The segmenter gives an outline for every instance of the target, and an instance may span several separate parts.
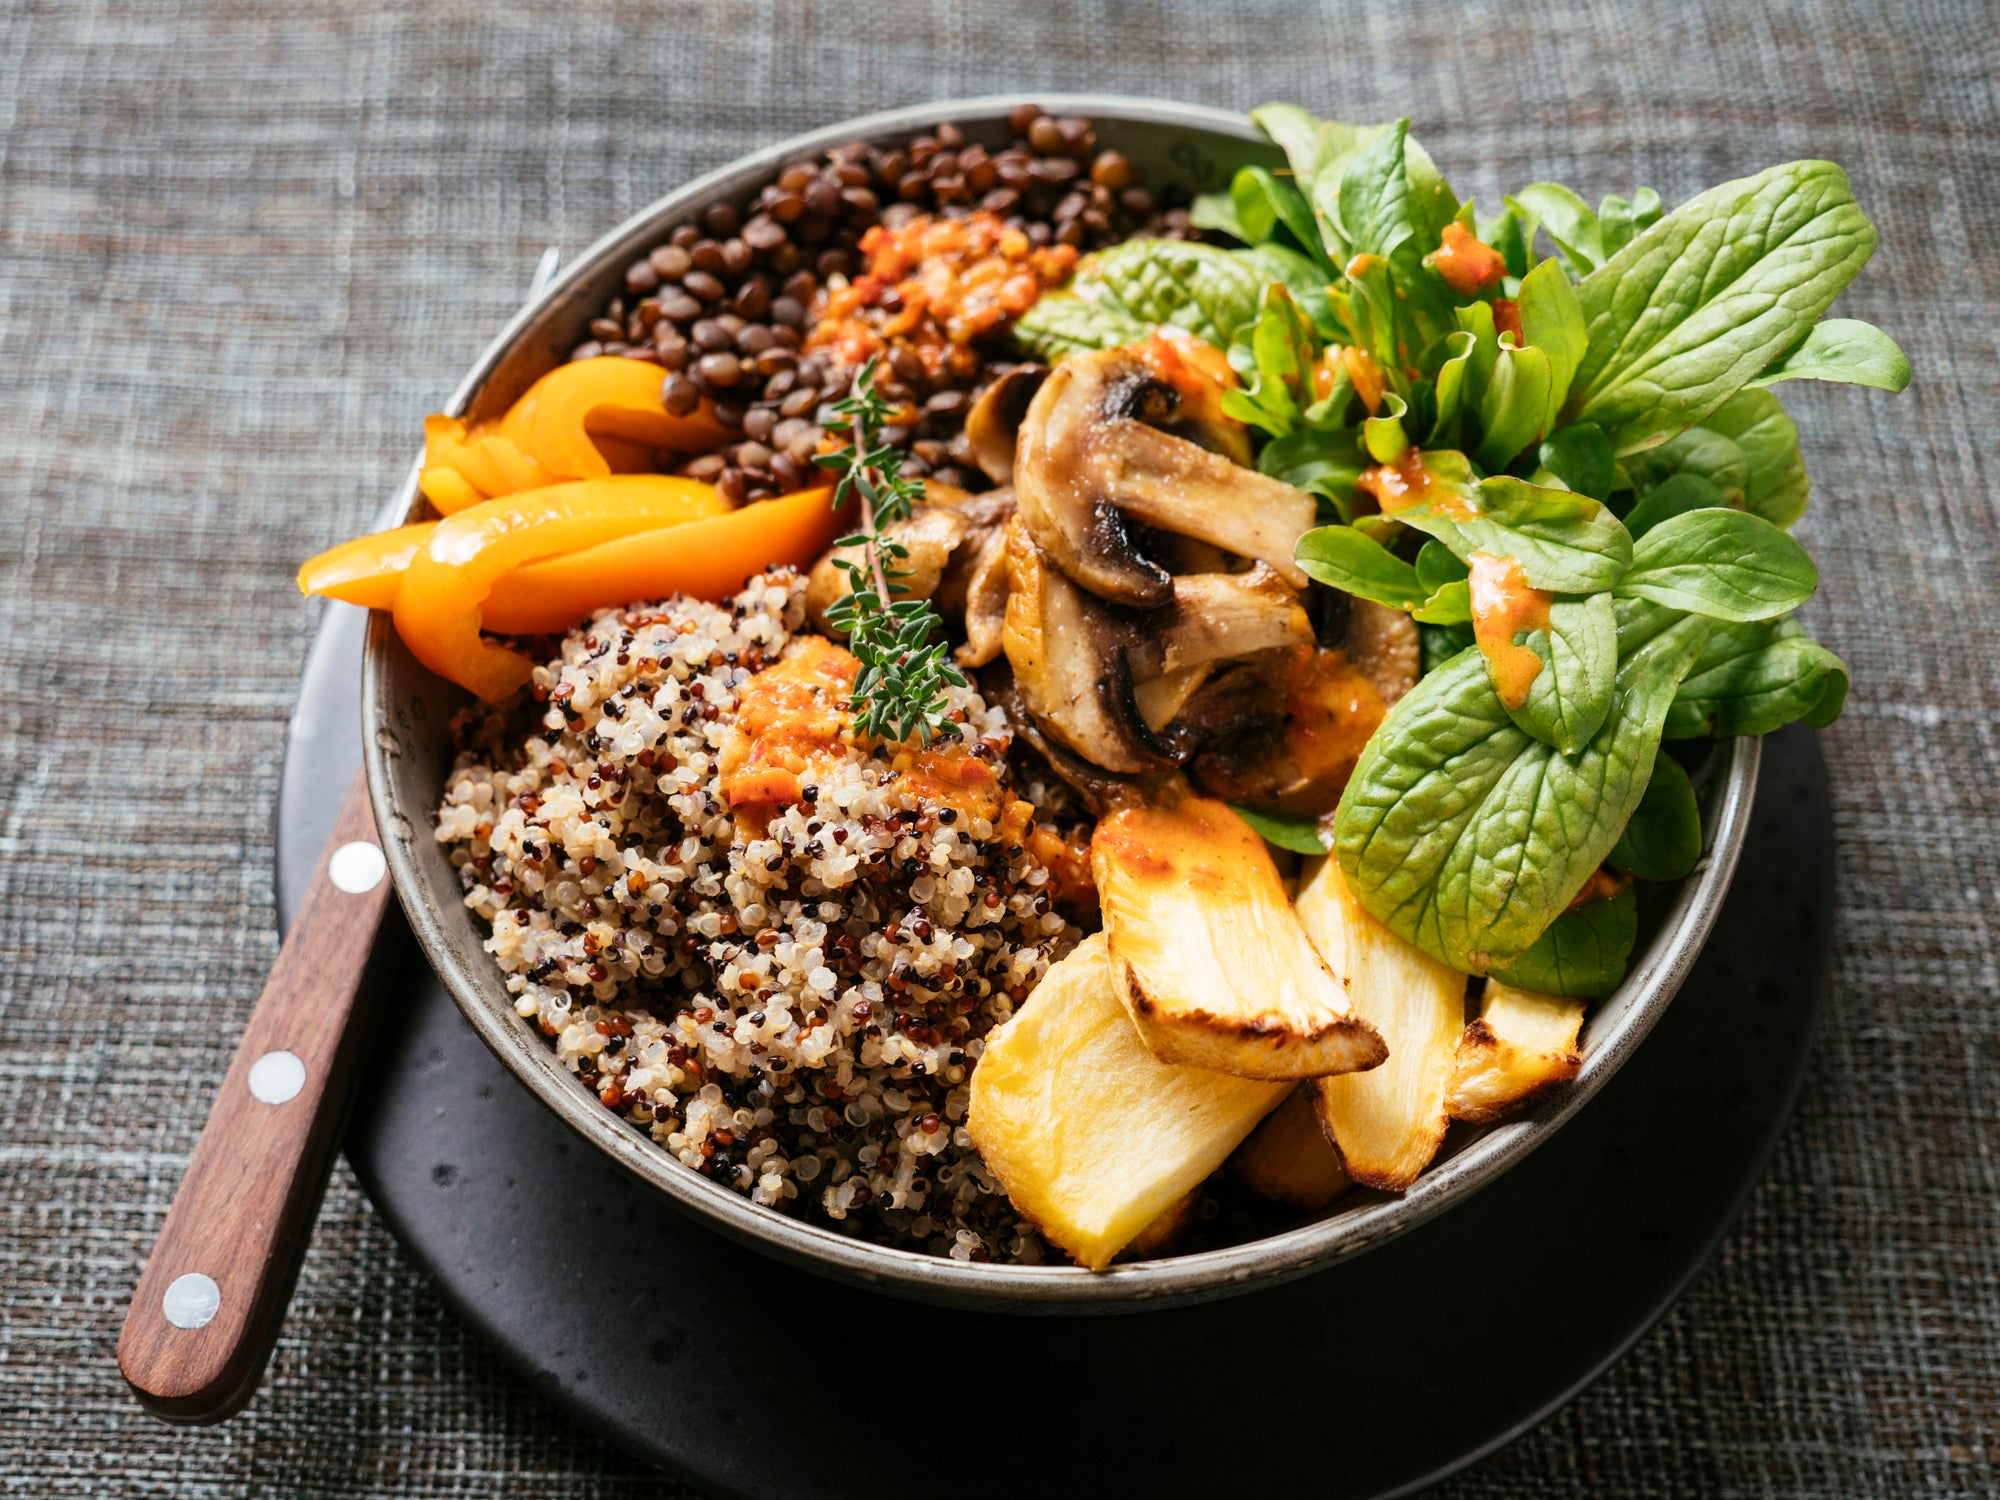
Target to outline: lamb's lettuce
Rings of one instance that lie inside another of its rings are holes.
[[[1568,417],[1601,425],[1621,455],[1655,445],[1707,417],[1798,343],[1873,253],[1877,235],[1852,198],[1845,172],[1830,162],[1799,161],[1710,189],[1643,231],[1578,283],[1590,343],[1564,411]]]
[[[1687,772],[1663,749],[1657,755],[1643,797],[1606,861],[1614,869],[1646,880],[1665,882],[1681,879],[1694,870],[1702,851],[1702,832],[1698,802]]]
[[[1619,597],[1639,598],[1722,621],[1747,624],[1788,614],[1808,600],[1817,586],[1817,570],[1802,546],[1782,530],[1747,512],[1705,507],[1674,515],[1649,528],[1633,547],[1630,569],[1614,585]]]
[[[1807,379],[1864,385],[1898,394],[1908,386],[1912,374],[1906,355],[1886,333],[1865,321],[1850,319],[1824,319],[1812,327],[1802,342],[1749,383],[1753,386],[1766,386],[1788,380]]]
[[[1575,999],[1601,999],[1614,991],[1624,975],[1637,934],[1637,895],[1629,884],[1612,896],[1589,901],[1558,916],[1527,951],[1510,966],[1492,971],[1492,977],[1503,983],[1536,993]]]

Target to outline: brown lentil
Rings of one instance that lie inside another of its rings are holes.
[[[714,482],[730,473],[729,492],[755,500],[820,482],[823,473],[811,465],[832,403],[846,394],[856,370],[838,358],[799,357],[817,299],[863,269],[860,238],[877,223],[893,227],[920,213],[955,219],[981,211],[998,216],[1038,248],[1065,244],[1083,252],[1138,232],[1193,236],[1184,210],[1161,216],[1154,196],[1133,183],[1130,162],[1116,151],[1097,152],[1092,124],[1022,105],[1010,113],[1010,144],[997,150],[969,141],[948,121],[900,145],[844,143],[815,160],[789,163],[752,201],[714,204],[624,271],[624,294],[607,306],[571,359],[613,354],[660,365],[667,408],[683,415],[707,395],[720,422],[771,453],[767,462],[750,468],[713,453],[681,459],[679,472]],[[909,461],[944,481],[977,490],[987,485],[959,437],[970,398],[1012,359],[1002,329],[968,348],[965,359],[935,372],[892,354],[884,392],[912,408],[899,441],[932,445]],[[773,422],[805,420],[806,430],[772,442]],[[724,445],[741,454],[742,438]]]

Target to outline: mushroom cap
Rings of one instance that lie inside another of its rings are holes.
[[[1132,608],[1159,608],[1172,597],[1171,575],[1159,560],[1142,551],[1128,522],[1134,521],[1266,562],[1294,589],[1308,582],[1292,554],[1297,540],[1316,520],[1316,503],[1310,496],[1169,430],[1181,407],[1180,393],[1157,373],[1140,348],[1074,354],[1057,365],[1036,394],[1020,427],[1014,470],[1019,507],[1032,539],[1067,577],[1101,597]]]
[[[1032,400],[1050,373],[1046,365],[1022,364],[1005,371],[983,390],[967,414],[964,430],[980,469],[997,485],[1012,484],[1018,433]]]

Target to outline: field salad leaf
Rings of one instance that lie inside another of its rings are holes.
[[[1747,465],[1742,504],[1744,509],[1781,527],[1789,527],[1805,512],[1810,494],[1810,481],[1799,453],[1797,427],[1783,410],[1775,394],[1766,389],[1754,388],[1737,393],[1702,425],[1732,441],[1743,455]]]
[[[1224,412],[1230,416],[1279,437],[1291,432],[1312,400],[1312,366],[1316,356],[1313,330],[1282,282],[1273,281],[1265,287],[1258,319],[1251,330],[1247,351],[1240,343],[1231,351],[1233,361],[1240,352],[1247,382],[1245,388],[1226,391],[1221,399]]]
[[[1873,252],[1877,234],[1852,198],[1845,172],[1830,162],[1798,161],[1707,190],[1651,226],[1582,280],[1577,289],[1589,333],[1589,346],[1564,410],[1568,417],[1602,425],[1621,455],[1652,446],[1703,420],[1800,341]]]
[[[1420,606],[1432,592],[1419,579],[1417,569],[1350,525],[1332,525],[1307,531],[1296,544],[1295,557],[1306,573],[1319,582],[1353,595],[1395,608],[1408,610]]]
[[[1732,439],[1706,426],[1691,428],[1663,444],[1630,456],[1624,466],[1628,478],[1639,495],[1645,496],[1674,477],[1691,475],[1705,481],[1723,494],[1725,503],[1742,504],[1747,490],[1749,468],[1747,456]]]
[[[1629,201],[1620,196],[1607,194],[1600,202],[1598,213],[1601,251],[1607,256],[1614,254],[1642,230],[1657,222],[1663,213],[1663,204],[1657,192],[1650,188],[1640,187]]]
[[[1814,325],[1803,342],[1749,383],[1756,388],[1798,378],[1861,385],[1896,393],[1906,388],[1912,376],[1906,355],[1885,332],[1863,321],[1850,319],[1826,319]]]
[[[1390,127],[1383,125],[1354,125],[1319,118],[1296,105],[1272,103],[1251,111],[1251,119],[1285,152],[1298,184],[1311,198],[1315,186],[1324,174],[1336,185],[1347,160]],[[1339,235],[1338,220],[1319,215],[1324,246],[1337,264],[1351,252]]]
[[[1817,570],[1802,546],[1786,533],[1758,517],[1730,509],[1699,508],[1662,520],[1634,544],[1631,568],[1615,586],[1622,597],[1639,598],[1722,621],[1742,623],[1771,619],[1790,613],[1810,598],[1817,586]]]
[[[1302,427],[1285,436],[1269,441],[1258,456],[1259,471],[1326,500],[1344,521],[1352,519],[1361,496],[1358,479],[1373,462],[1357,445],[1357,428],[1325,429]]]
[[[1508,274],[1518,278],[1526,275],[1531,264],[1533,220],[1513,204],[1507,203],[1500,214],[1477,224],[1477,237],[1501,255]]]
[[[1702,851],[1702,831],[1698,803],[1687,773],[1664,749],[1658,753],[1644,795],[1607,860],[1613,868],[1645,880],[1663,882],[1681,879],[1694,870]]]
[[[1797,719],[1821,728],[1840,714],[1850,682],[1844,664],[1835,654],[1807,636],[1795,620],[1718,626],[1678,691],[1664,728],[1667,739],[1767,734]]]
[[[1417,233],[1405,163],[1408,119],[1396,121],[1345,160],[1337,176],[1323,168],[1314,182],[1314,204],[1339,227],[1350,254],[1374,254],[1386,257]]]
[[[1255,320],[1267,279],[1231,252],[1198,242],[1161,239],[1134,239],[1112,247],[1087,260],[1075,281],[1100,286],[1125,310],[1142,324],[1167,324],[1179,327],[1222,350]]]
[[[1472,333],[1458,329],[1448,334],[1437,348],[1441,357],[1433,381],[1436,404],[1436,412],[1429,440],[1432,446],[1451,447],[1459,440],[1462,413],[1466,410],[1468,373],[1471,367],[1476,339]]]
[[[1566,263],[1580,276],[1593,272],[1606,258],[1598,216],[1575,191],[1556,183],[1534,183],[1509,196],[1505,201],[1527,220],[1546,234]]]
[[[1557,593],[1584,594],[1610,588],[1625,573],[1632,556],[1631,538],[1613,514],[1590,496],[1538,486],[1504,475],[1476,481],[1464,454],[1443,450],[1425,452],[1424,461],[1430,476],[1430,499],[1394,510],[1393,518],[1438,540],[1464,561],[1477,551],[1516,558],[1532,587]]]
[[[1623,979],[1638,930],[1636,893],[1629,885],[1614,896],[1588,902],[1557,917],[1526,952],[1509,967],[1492,971],[1492,977],[1503,983],[1535,993],[1577,999],[1601,999],[1613,992]]]
[[[1594,423],[1576,423],[1551,433],[1542,443],[1538,451],[1539,464],[1573,490],[1602,501],[1610,498],[1617,480],[1617,463],[1608,439]]]
[[[1529,272],[1521,281],[1516,299],[1525,343],[1546,353],[1551,367],[1551,391],[1547,423],[1552,423],[1569,389],[1574,374],[1586,351],[1587,335],[1582,309],[1571,283],[1556,260],[1550,258]]]
[[[1636,543],[1647,533],[1662,522],[1691,510],[1730,507],[1729,497],[1709,481],[1693,473],[1675,474],[1653,489],[1625,515],[1624,524]]]
[[[1246,243],[1255,244],[1270,240],[1279,225],[1288,232],[1301,250],[1324,262],[1325,254],[1312,208],[1294,179],[1279,177],[1263,167],[1247,166],[1238,171],[1232,183],[1231,200],[1237,222],[1245,232]]]
[[[1023,348],[1048,364],[1079,352],[1123,346],[1147,337],[1148,328],[1112,300],[1089,301],[1071,292],[1056,292],[1043,295],[1014,325],[1014,338]]]
[[[1482,437],[1473,457],[1488,470],[1504,469],[1528,444],[1538,439],[1547,427],[1554,384],[1552,362],[1546,351],[1537,347],[1516,348],[1502,344],[1478,408]]]
[[[1334,826],[1334,849],[1358,899],[1378,920],[1434,956],[1468,972],[1483,973],[1515,963],[1569,905],[1610,851],[1643,794],[1668,708],[1714,625],[1696,616],[1674,619],[1626,657],[1617,674],[1610,714],[1581,753],[1566,757],[1518,727],[1500,703],[1479,652],[1464,651],[1419,681],[1370,740],[1341,798]]]
[[[1264,243],[1229,251],[1231,256],[1247,266],[1265,282],[1282,282],[1322,339],[1330,342],[1343,332],[1333,314],[1329,293],[1329,280],[1323,268],[1314,260],[1287,245]]]
[[[1322,855],[1328,853],[1328,846],[1315,818],[1302,815],[1280,813],[1232,803],[1231,807],[1250,827],[1270,844],[1299,854]]]
[[[1520,641],[1545,663],[1532,681],[1527,699],[1520,708],[1508,710],[1516,725],[1566,755],[1577,755],[1597,732],[1610,710],[1618,662],[1617,622],[1610,593],[1600,593],[1552,601],[1549,628],[1532,631]]]

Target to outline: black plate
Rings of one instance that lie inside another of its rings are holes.
[[[1561,1134],[1476,1197],[1375,1251],[1299,1282],[1215,1304],[1105,1318],[1047,1319],[941,1310],[859,1292],[764,1258],[700,1228],[571,1134],[489,1054],[421,961],[412,963],[374,1047],[345,1149],[376,1206],[452,1307],[537,1385],[635,1453],[713,1490],[756,1496],[1028,1495],[1054,1493],[1269,1494],[1297,1487],[1320,1497],[1406,1494],[1470,1463],[1545,1419],[1607,1368],[1659,1317],[1714,1247],[1763,1169],[1793,1102],[1827,980],[1832,836],[1824,763],[1811,733],[1794,728],[1767,743],[1753,824],[1729,898],[1699,964],[1641,1050]],[[334,606],[308,665],[288,752],[279,811],[279,893],[287,921],[358,759],[361,612]]]

